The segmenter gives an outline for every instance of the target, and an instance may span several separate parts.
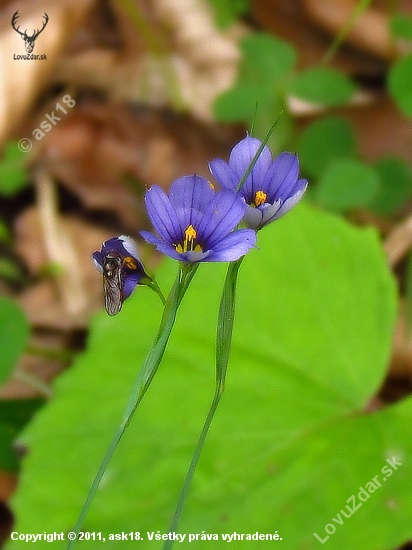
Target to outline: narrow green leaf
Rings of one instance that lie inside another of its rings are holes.
[[[324,64],[328,63],[333,57],[340,46],[344,41],[346,37],[357,21],[362,14],[368,9],[370,4],[371,4],[372,0],[358,0],[354,6],[350,14],[345,23],[341,28],[339,32],[335,37],[331,45],[325,55],[323,61]]]

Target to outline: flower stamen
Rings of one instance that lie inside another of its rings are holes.
[[[123,262],[124,264],[128,269],[133,270],[137,269],[137,264],[135,260],[135,259],[130,256],[128,256],[124,258]]]
[[[251,205],[253,207],[258,207],[266,202],[267,194],[263,191],[260,190],[255,193],[255,197],[254,200]]]
[[[184,240],[182,244],[175,245],[176,251],[181,254],[189,251],[202,252],[202,247],[198,244],[196,244],[197,232],[195,228],[190,224],[185,231],[185,236]]]

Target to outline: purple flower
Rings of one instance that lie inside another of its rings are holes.
[[[255,245],[256,239],[255,232],[249,229],[233,230],[244,216],[245,208],[245,201],[235,193],[227,189],[217,193],[206,179],[196,175],[180,177],[172,183],[168,196],[158,185],[152,186],[146,193],[145,200],[149,217],[158,235],[145,231],[141,232],[142,237],[148,242],[155,245],[159,251],[181,262],[192,263],[204,261],[235,261],[245,254]]]
[[[124,300],[130,296],[136,285],[141,284],[147,284],[151,279],[146,273],[140,259],[140,256],[135,243],[130,237],[122,235],[121,236],[108,239],[103,243],[100,251],[95,251],[92,255],[93,261],[96,267],[103,275],[103,284],[106,310],[109,315],[116,315],[121,309]]]
[[[296,155],[286,152],[280,153],[272,162],[272,155],[270,149],[265,146],[241,189],[237,191],[239,183],[252,161],[261,144],[260,140],[247,136],[232,148],[228,163],[221,159],[214,159],[209,165],[210,170],[221,187],[231,189],[238,192],[245,199],[246,209],[244,220],[248,227],[258,230],[287,213],[302,198],[308,183],[306,179],[299,179],[299,162]]]

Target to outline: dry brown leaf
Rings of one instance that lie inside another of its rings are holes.
[[[409,217],[393,228],[386,238],[384,243],[384,247],[389,263],[393,268],[407,253],[412,247],[412,217]]]
[[[380,58],[390,60],[411,51],[410,43],[392,40],[389,23],[390,9],[388,3],[385,10],[370,7],[353,21],[345,37],[345,41]],[[313,20],[334,36],[341,31],[350,19],[358,4],[358,0],[330,0],[326,1],[312,0],[301,0],[304,7]]]
[[[56,67],[54,77],[56,82],[64,82],[77,87],[92,87],[107,91],[113,100],[138,102],[154,106],[171,106],[189,111],[197,118],[208,121],[213,120],[212,105],[216,97],[234,83],[240,58],[237,42],[240,35],[246,33],[238,26],[224,32],[215,28],[211,6],[204,0],[177,1],[167,0],[151,0],[147,2],[137,2],[137,8],[150,27],[156,41],[160,43],[160,48],[150,48],[143,42],[140,31],[131,20],[131,16],[113,4],[122,38],[123,47],[118,51],[101,48],[92,48],[64,56]]]
[[[390,369],[390,374],[400,377],[406,376],[412,379],[412,334],[409,328],[407,329],[403,302],[401,302],[401,313],[398,318],[398,321],[395,328],[393,352]]]
[[[92,2],[88,0],[79,3],[72,0],[64,0],[58,3],[51,1],[27,0],[23,5],[19,2],[14,2],[8,5],[0,14],[0,148],[14,128],[18,126],[29,111],[40,91],[47,88],[63,51],[72,34],[86,14]],[[43,14],[47,13],[49,20],[47,26],[37,40],[32,54],[47,54],[47,60],[20,60],[14,59],[14,54],[23,55],[27,53],[21,36],[12,28],[11,23],[12,15],[19,10],[19,18],[18,23],[22,29],[28,29],[28,34],[32,34],[31,29],[38,29],[42,21]]]
[[[205,177],[211,177],[206,164],[215,157],[227,155],[228,150],[239,136],[239,130],[216,125],[207,127],[185,116],[151,109],[132,109],[122,104],[85,99],[78,101],[75,108],[64,117],[41,141],[41,150],[37,151],[39,161],[48,173],[70,190],[90,209],[111,211],[119,216],[119,226],[134,234],[148,224],[143,203],[144,188],[155,183],[168,188],[173,180],[185,174],[197,173]],[[131,176],[135,182],[134,188],[126,183],[125,176]],[[42,116],[33,123],[38,126]]]
[[[71,286],[70,291],[74,300],[78,300],[82,307],[75,310],[69,309],[62,299],[61,290],[52,278],[48,278],[22,292],[17,298],[32,325],[59,330],[83,329],[87,326],[91,313],[102,308],[103,301],[101,276],[95,268],[91,260],[92,251],[98,249],[103,241],[111,236],[111,233],[97,228],[77,219],[61,216],[59,222],[73,243],[75,254],[66,259],[79,271],[78,287]],[[46,246],[42,223],[38,210],[33,208],[21,214],[16,221],[15,227],[16,237],[16,250],[26,263],[33,274],[38,274],[39,270],[55,258],[51,258]]]
[[[10,473],[11,472],[0,471],[0,502],[4,503],[8,501],[11,497],[15,490],[17,486],[17,479],[15,475]],[[3,519],[3,511],[0,507],[1,511],[1,514],[0,518]],[[4,540],[6,540],[5,536],[1,538]],[[3,525],[3,521],[1,521],[2,527]]]
[[[302,70],[321,63],[331,43],[333,37],[325,33],[313,20],[307,10],[304,9],[303,0],[290,0],[286,2],[282,0],[254,0],[252,4],[252,13],[257,22],[266,30],[291,43],[296,47],[299,53],[298,62],[298,68]],[[385,70],[386,64],[371,56],[343,45],[332,59],[330,65],[347,74],[358,74],[374,76],[381,73]]]

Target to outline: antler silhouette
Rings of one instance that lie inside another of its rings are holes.
[[[35,40],[38,36],[44,29],[48,22],[49,18],[47,14],[45,12],[44,15],[45,20],[41,29],[39,31],[37,28],[37,32],[35,32],[31,38]]]
[[[14,30],[20,34],[23,38],[25,42],[25,47],[27,52],[30,53],[32,52],[34,47],[35,41],[39,35],[44,29],[48,22],[49,18],[47,14],[48,13],[44,13],[44,18],[45,20],[41,29],[34,30],[32,36],[27,35],[27,28],[24,33],[19,30],[20,26],[16,27],[16,22],[18,18],[18,10],[13,15],[11,23]]]
[[[15,24],[17,19],[18,19],[18,11],[16,11],[13,16],[12,19],[11,23],[14,30],[24,37],[25,35],[26,34],[20,31],[19,30],[20,26],[16,28]],[[26,30],[27,32],[27,29]]]

